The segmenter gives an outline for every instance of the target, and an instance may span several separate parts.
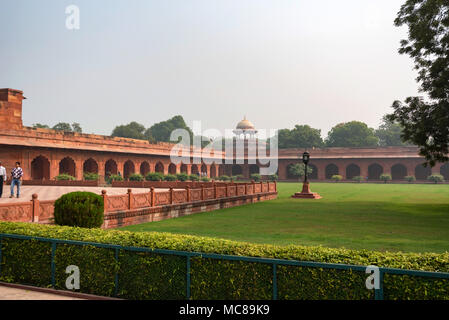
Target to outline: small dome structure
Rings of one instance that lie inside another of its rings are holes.
[[[245,139],[248,134],[251,137],[253,137],[257,132],[254,125],[251,121],[247,120],[245,115],[243,120],[240,121],[237,125],[235,130],[233,130],[234,134],[235,134],[238,136],[244,135],[243,136]]]
[[[247,130],[255,129],[255,127],[250,121],[245,118],[239,122],[236,127],[236,129]]]

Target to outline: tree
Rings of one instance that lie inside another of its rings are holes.
[[[289,169],[289,174],[293,176],[298,177],[300,178],[304,176],[305,172],[305,164],[303,163],[296,163],[296,164],[289,166],[288,171]],[[307,170],[308,175],[309,175],[313,173],[313,169],[310,167],[308,167]]]
[[[32,127],[35,128],[40,128],[49,129],[51,128],[47,125],[42,124],[38,123],[35,124],[34,123]]]
[[[111,136],[116,137],[120,137],[136,139],[146,139],[145,132],[145,128],[143,125],[136,122],[131,122],[130,124],[124,125],[116,126],[113,131],[111,135]]]
[[[72,128],[73,132],[82,133],[82,129],[80,125],[81,124],[74,122],[76,123],[72,123]]]
[[[55,130],[67,132],[73,132],[73,130],[70,124],[68,123],[61,122],[57,124],[51,129]]]
[[[403,130],[402,126],[398,123],[390,120],[385,116],[382,123],[379,127],[375,132],[375,136],[378,137],[380,146],[406,146],[411,144],[402,140],[401,135],[403,134]]]
[[[346,123],[341,123],[332,128],[327,137],[326,141],[327,147],[369,147],[378,146],[379,140],[374,134],[374,129],[368,127],[365,123],[357,121],[353,121]]]
[[[312,128],[308,125],[296,125],[292,130],[286,129],[282,129],[278,131],[278,148],[282,149],[289,148],[304,148],[321,147],[324,145],[323,140],[321,137],[321,130]]]
[[[145,136],[151,141],[174,142],[169,140],[172,132],[176,129],[184,129],[188,131],[190,138],[192,144],[193,142],[193,133],[191,129],[187,126],[182,116],[178,115],[166,121],[163,121],[155,124],[145,131]]]
[[[387,117],[391,120],[399,122],[404,128],[403,137],[420,147],[420,153],[432,167],[437,161],[443,162],[448,160],[449,146],[449,7],[448,1],[436,0],[408,0],[402,6],[395,20],[395,25],[399,27],[404,25],[408,26],[408,40],[401,40],[400,54],[407,54],[413,59],[415,68],[418,72],[417,81],[420,85],[420,91],[426,94],[427,98],[419,97],[407,97],[404,103],[396,100],[392,105],[394,112]]]

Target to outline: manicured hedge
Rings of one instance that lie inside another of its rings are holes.
[[[90,229],[21,223],[0,222],[0,233],[4,233],[140,247],[223,254],[361,265],[369,265],[416,270],[449,272],[449,253],[399,253],[298,246],[276,246],[245,243],[219,239],[163,233],[137,233],[114,230]],[[78,265],[81,273],[81,292],[103,295],[114,296],[115,274],[118,270],[119,297],[134,299],[184,299],[186,290],[186,259],[182,257],[149,253],[139,253],[119,250],[119,263],[115,262],[115,250],[92,247],[81,247],[73,245],[58,245],[55,256],[56,266],[56,288],[65,288],[65,267],[71,264]],[[271,265],[248,262],[215,260],[196,257],[191,259],[191,295],[193,299],[272,299],[272,272]],[[361,272],[287,266],[278,266],[278,299],[372,299],[375,292],[365,289],[366,274]],[[0,280],[39,286],[50,286],[50,244],[37,241],[4,239],[2,241],[2,256]],[[384,299],[449,299],[449,281],[405,276],[385,275],[384,286]]]

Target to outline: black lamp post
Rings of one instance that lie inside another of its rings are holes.
[[[305,166],[304,179],[304,183],[307,183],[308,181],[308,164],[310,159],[310,155],[309,152],[305,151],[302,156],[302,159]]]

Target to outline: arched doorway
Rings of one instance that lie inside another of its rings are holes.
[[[124,167],[124,179],[128,179],[131,175],[135,173],[135,167],[134,163],[130,160],[129,160],[125,162]]]
[[[188,172],[188,168],[186,164],[182,164],[180,169],[181,173],[186,173]]]
[[[215,164],[212,164],[210,168],[210,177],[212,178],[216,178],[217,176],[217,170]]]
[[[148,162],[146,161],[145,161],[141,163],[140,168],[140,174],[144,176],[146,176],[150,171],[150,166]]]
[[[177,169],[175,164],[171,163],[168,168],[169,175],[170,174],[174,174],[172,175],[176,174]]]
[[[243,174],[243,170],[241,166],[236,164],[232,166],[232,174],[233,176],[237,175],[241,175]]]
[[[376,163],[375,164],[371,164],[368,168],[368,179],[371,180],[378,180],[380,179],[380,175],[382,175],[383,171],[383,167],[380,165]]]
[[[193,164],[191,167],[191,174],[195,174],[197,175],[199,173],[198,168],[196,164]]]
[[[443,176],[445,180],[449,180],[449,162],[441,166],[440,170],[440,174],[443,175]]]
[[[325,168],[325,178],[329,180],[332,179],[332,176],[337,175],[339,174],[339,170],[337,166],[334,164],[328,164]]]
[[[392,180],[403,180],[406,175],[407,177],[407,169],[404,165],[400,164],[394,164],[396,165],[392,166],[391,171]]]
[[[360,168],[358,165],[354,164],[350,164],[346,169],[346,179],[350,180],[351,179],[357,176],[360,176]]]
[[[162,173],[163,175],[164,171],[164,166],[161,162],[157,162],[159,163],[156,163],[155,168],[155,172]]]
[[[68,157],[62,159],[59,164],[59,174],[67,174],[71,176],[75,177],[76,173],[76,166],[75,162],[72,158]]]
[[[208,176],[208,172],[207,167],[204,163],[201,167],[201,171],[202,175],[207,176]]]
[[[313,164],[308,164],[308,166],[312,171],[312,172],[308,174],[308,178],[311,179],[318,179],[318,171],[317,167]]]
[[[223,176],[224,174],[224,169],[223,165],[219,165],[218,170],[218,174],[219,176]]]
[[[415,176],[416,180],[426,180],[428,176],[430,176],[432,173],[430,166],[426,167],[425,167],[421,164],[420,164],[415,167]]]
[[[86,173],[94,173],[98,174],[99,171],[97,162],[94,159],[90,158],[84,162],[83,165],[83,172]]]
[[[260,169],[258,165],[254,164],[251,164],[249,167],[249,171],[250,175],[253,174],[258,174],[260,173]]]
[[[43,156],[39,156],[34,159],[33,160],[31,164],[31,176],[33,180],[49,180],[50,178],[50,163],[48,159]]]
[[[115,175],[118,173],[117,164],[114,160],[110,159],[105,163],[105,173],[106,177],[109,177],[111,175]]]

